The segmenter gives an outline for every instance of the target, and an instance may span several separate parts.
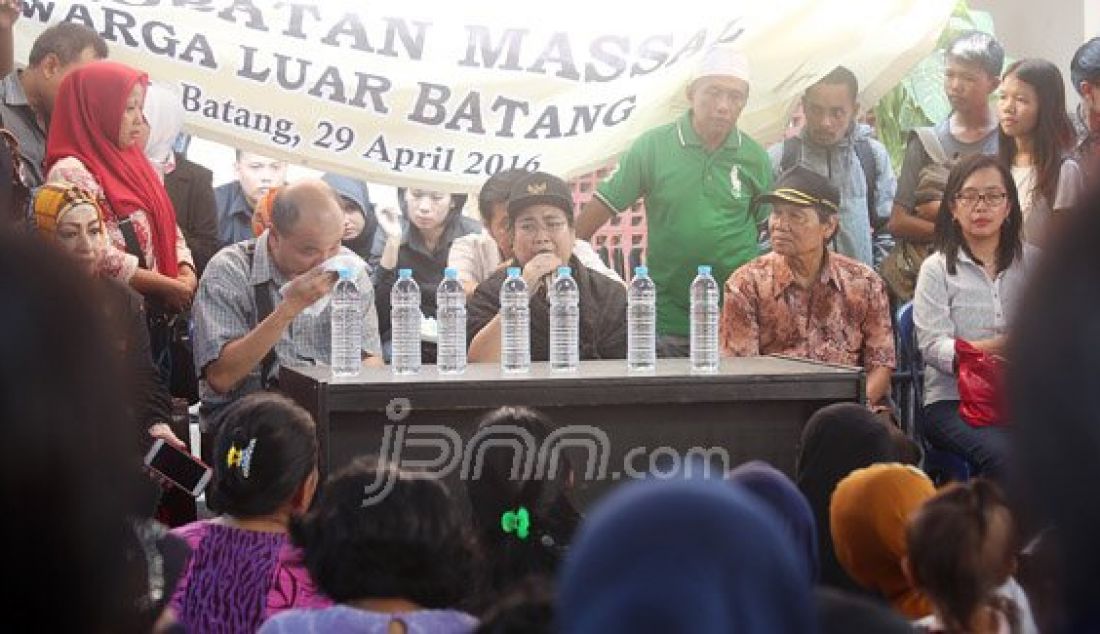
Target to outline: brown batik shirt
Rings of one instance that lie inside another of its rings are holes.
[[[828,253],[818,279],[809,289],[800,287],[784,258],[770,252],[746,264],[732,274],[726,284],[720,336],[724,354],[732,356],[753,356],[765,354],[782,354],[824,362],[863,367],[868,371],[880,367],[895,367],[895,348],[884,281],[871,268],[853,259],[834,253]]]

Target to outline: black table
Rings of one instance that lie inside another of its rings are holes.
[[[656,371],[646,374],[627,373],[625,361],[584,361],[576,374],[553,373],[545,363],[535,363],[528,374],[503,374],[497,364],[471,364],[462,376],[440,376],[434,366],[425,366],[417,376],[394,376],[390,368],[364,368],[357,378],[334,381],[327,367],[282,368],[279,388],[308,410],[317,421],[322,475],[364,454],[379,454],[389,458],[455,465],[447,483],[456,484],[463,472],[460,453],[466,451],[469,474],[477,448],[466,441],[473,435],[479,416],[503,405],[524,405],[540,409],[568,431],[557,443],[576,469],[576,500],[582,508],[616,482],[649,473],[668,477],[705,464],[724,469],[754,459],[762,459],[793,475],[799,436],[808,417],[821,406],[836,402],[863,402],[864,375],[861,369],[772,356],[752,358],[723,359],[718,374],[692,374],[687,359],[660,359]]]

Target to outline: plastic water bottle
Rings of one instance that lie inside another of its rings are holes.
[[[339,269],[339,279],[332,292],[331,303],[331,356],[330,365],[333,376],[341,378],[358,376],[361,366],[362,334],[364,320],[362,299],[358,288],[352,276],[352,269]]]
[[[557,276],[551,286],[549,294],[550,310],[549,318],[550,324],[549,360],[552,371],[576,371],[579,366],[579,290],[568,266],[560,266],[557,270]]]
[[[422,317],[420,308],[421,296],[418,285],[412,277],[412,269],[399,269],[398,278],[391,291],[391,318],[392,350],[391,363],[393,373],[399,375],[411,375],[419,372],[421,363],[421,323]]]
[[[637,266],[628,291],[627,327],[628,331],[628,369],[634,371],[647,371],[655,369],[656,361],[656,340],[655,329],[656,303],[656,286],[648,274],[648,268],[644,266]]]
[[[719,292],[717,283],[711,274],[711,267],[706,265],[698,266],[698,274],[691,286],[690,309],[690,361],[692,371],[708,373],[717,372],[719,365],[718,336],[719,306]]]
[[[457,269],[448,267],[444,272],[444,278],[437,289],[437,311],[438,335],[437,371],[442,374],[460,374],[465,371],[467,364],[467,354],[466,337],[467,315],[465,293],[459,280]]]
[[[530,345],[530,312],[527,285],[521,275],[521,268],[511,266],[507,271],[508,276],[503,284],[500,296],[501,312],[501,369],[507,373],[517,373],[528,372],[531,366]]]

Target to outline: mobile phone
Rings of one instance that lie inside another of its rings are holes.
[[[145,465],[194,497],[200,496],[212,477],[212,469],[207,465],[187,452],[167,442],[163,439],[157,439],[144,459]]]

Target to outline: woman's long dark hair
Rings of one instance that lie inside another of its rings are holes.
[[[985,265],[971,251],[952,212],[956,204],[955,198],[969,177],[977,171],[988,168],[996,169],[1000,173],[1007,196],[1006,202],[1009,206],[1009,213],[1001,227],[997,255],[997,272],[1004,271],[1018,258],[1022,257],[1023,245],[1021,235],[1023,216],[1016,185],[1007,166],[996,157],[990,155],[976,154],[961,158],[950,172],[936,221],[934,241],[936,249],[945,255],[947,262],[947,270],[950,275],[956,274],[958,253],[960,248],[978,264]]]
[[[1066,110],[1065,89],[1062,75],[1057,66],[1048,61],[1040,59],[1024,59],[1011,64],[1004,74],[1004,80],[1012,76],[1032,87],[1038,96],[1038,111],[1036,128],[1030,133],[1034,141],[1037,178],[1037,192],[1044,197],[1052,207],[1055,201],[1062,161],[1065,156],[1073,147],[1075,132]],[[1015,139],[1007,135],[999,129],[999,157],[1007,166],[1012,166],[1017,150]]]

